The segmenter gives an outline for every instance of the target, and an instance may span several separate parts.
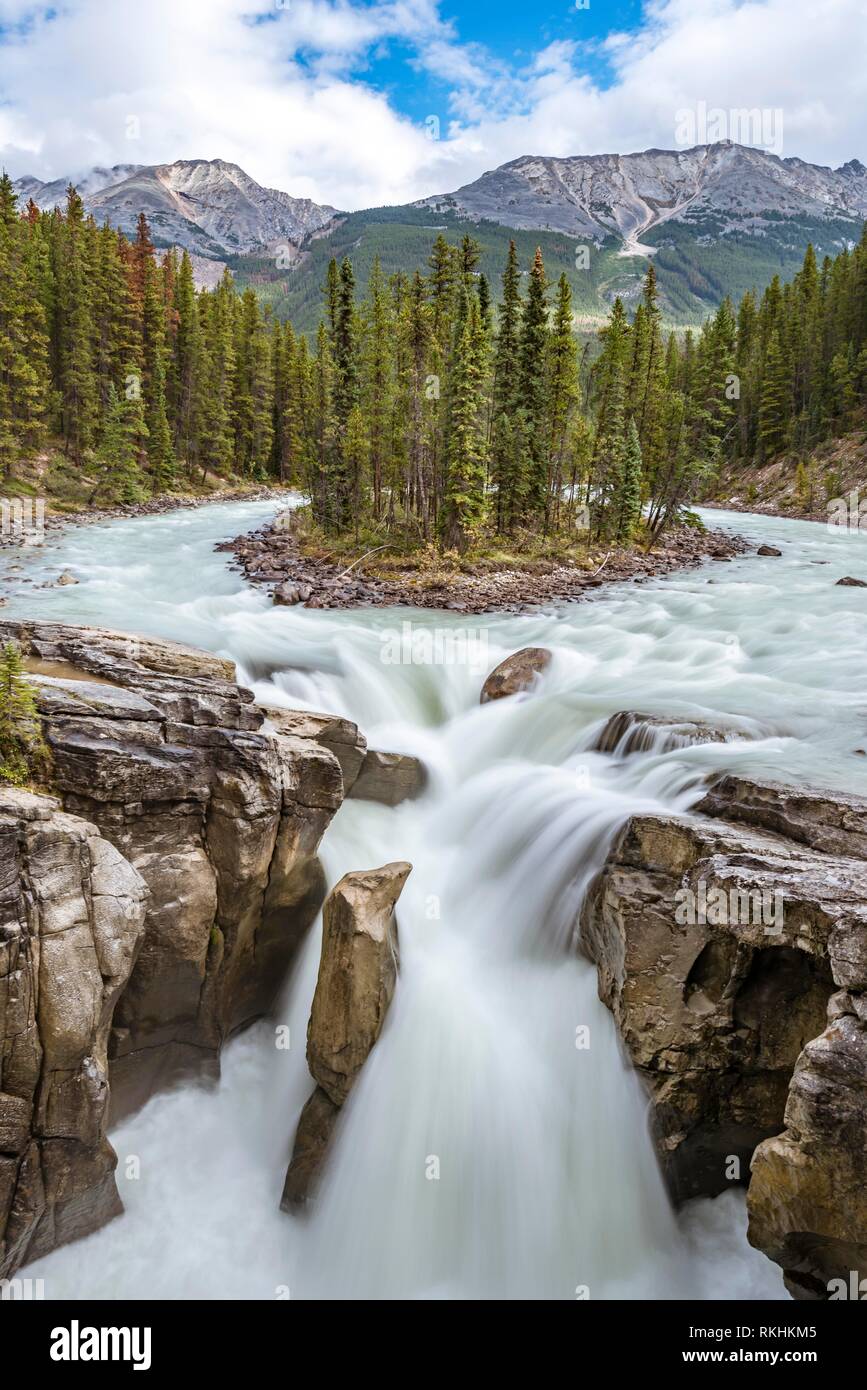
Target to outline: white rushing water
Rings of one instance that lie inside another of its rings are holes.
[[[273,1024],[261,1024],[227,1048],[217,1090],[189,1086],[155,1100],[113,1134],[126,1213],[106,1229],[31,1266],[51,1297],[263,1298],[355,1297],[571,1299],[585,1285],[593,1298],[783,1297],[780,1271],[746,1245],[743,1197],[738,1191],[671,1213],[646,1131],[645,1104],[637,1080],[622,1062],[611,1018],[596,997],[595,971],[574,952],[574,921],[583,891],[618,827],[633,810],[687,809],[708,771],[722,768],[867,792],[867,761],[853,752],[867,743],[867,606],[866,591],[833,584],[844,573],[867,578],[867,540],[807,523],[715,514],[714,520],[781,547],[782,559],[748,557],[655,581],[597,591],[591,600],[530,615],[485,619],[406,610],[334,612],[277,608],[234,575],[212,544],[258,523],[270,505],[247,502],[73,531],[38,551],[3,554],[0,569],[8,614],[94,623],[185,640],[232,657],[263,703],[331,710],[357,719],[372,746],[417,753],[431,770],[431,785],[421,800],[393,809],[349,801],[326,834],[322,853],[332,883],[343,872],[406,857],[415,866],[398,908],[402,972],[386,1026],[343,1112],[337,1146],[314,1216],[303,1221],[278,1212],[279,1195],[298,1112],[311,1089],[303,1045],[318,961],[318,930],[311,932],[279,1013],[294,1042],[289,1052],[276,1048]],[[620,709],[727,719],[750,740],[619,759],[587,751],[602,721]],[[534,697],[478,706],[483,676],[504,656],[527,643],[551,647],[554,665]],[[408,620],[419,630],[470,634],[470,662],[394,664],[391,636]],[[41,587],[66,569],[80,580],[76,587]],[[576,1029],[590,1028],[590,1049],[576,1048]]]

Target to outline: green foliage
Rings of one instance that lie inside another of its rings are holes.
[[[34,691],[27,678],[19,649],[15,643],[9,642],[0,651],[0,781],[22,786],[46,772],[49,754],[43,741]]]
[[[621,257],[614,242],[590,248],[586,268],[569,236],[511,231],[491,222],[468,225],[449,212],[401,209],[351,215],[306,251],[303,274],[241,259],[213,288],[196,293],[189,256],[157,253],[144,215],[132,241],[87,217],[73,188],[63,212],[19,211],[9,179],[0,179],[0,465],[8,477],[52,435],[61,437],[65,468],[89,479],[91,500],[131,500],[193,480],[277,478],[307,491],[315,524],[332,539],[371,532],[465,556],[494,531],[507,544],[530,531],[561,547],[583,527],[592,541],[627,545],[641,534],[651,545],[723,469],[792,453],[804,459],[817,442],[862,420],[867,381],[867,239],[820,264],[811,245],[796,276],[786,284],[788,222],[770,219],[761,250],[770,281],[761,298],[747,289],[737,307],[723,294],[732,256],[751,273],[746,225],[715,241],[711,218],[704,250],[677,223],[658,230],[656,258]],[[671,332],[673,319],[695,326]]]

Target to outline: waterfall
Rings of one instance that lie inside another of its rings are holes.
[[[290,1025],[291,1049],[276,1048],[274,1023],[262,1023],[225,1049],[223,1083],[213,1092],[192,1085],[156,1099],[113,1134],[126,1215],[99,1233],[30,1267],[50,1297],[537,1298],[780,1297],[780,1271],[746,1245],[743,1196],[736,1192],[671,1211],[648,1134],[642,1088],[623,1060],[611,1017],[597,999],[595,972],[578,950],[576,923],[582,897],[619,827],[633,812],[687,811],[711,773],[725,770],[867,790],[863,761],[851,755],[864,741],[865,613],[857,589],[835,589],[833,580],[860,563],[860,538],[769,518],[726,517],[726,524],[784,547],[782,560],[745,558],[637,586],[624,584],[540,614],[482,619],[427,612],[334,612],[276,608],[232,574],[212,544],[264,518],[264,504],[232,504],[70,532],[12,574],[4,556],[9,614],[99,623],[191,641],[233,658],[262,703],[327,710],[357,719],[373,746],[420,755],[431,773],[426,794],[395,809],[347,801],[327,833],[322,851],[329,878],[403,857],[414,867],[398,907],[402,970],[387,1023],[343,1111],[321,1194],[309,1218],[279,1213],[279,1193],[298,1113],[312,1087],[303,1054],[318,961],[318,929],[312,930],[285,991],[277,1022]],[[390,663],[382,655],[396,627],[406,621],[443,632],[469,625],[484,633],[487,670],[521,645],[548,645],[555,660],[532,697],[479,706],[479,662]],[[609,717],[624,709],[669,718],[676,734],[642,733],[627,745],[601,736]],[[691,744],[676,730],[701,718],[726,724],[728,741]],[[81,581],[64,589],[37,587],[64,567]]]

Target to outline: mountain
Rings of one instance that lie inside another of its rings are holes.
[[[290,317],[302,331],[314,329],[320,315],[321,290],[329,257],[350,255],[362,294],[376,255],[387,274],[424,268],[438,230],[457,240],[470,222],[482,249],[479,268],[497,287],[511,237],[515,239],[525,268],[540,244],[551,280],[565,272],[572,285],[578,328],[592,329],[603,319],[617,294],[628,304],[637,298],[649,255],[655,259],[666,318],[672,324],[698,324],[727,294],[736,298],[750,288],[762,289],[776,273],[785,278],[797,271],[809,241],[820,255],[832,255],[858,239],[867,210],[867,169],[856,159],[835,170],[725,141],[686,150],[553,158],[525,156],[493,170],[460,189],[401,206],[347,213],[259,185],[236,165],[219,160],[186,160],[172,164],[95,169],[76,182],[93,216],[133,234],[138,213],[146,212],[158,246],[181,245],[205,259],[227,262],[241,285],[252,285],[280,317]],[[45,208],[63,201],[67,180],[44,183],[25,177],[15,187]]]
[[[528,268],[536,245],[541,245],[550,280],[565,272],[572,286],[578,329],[594,329],[604,318],[617,295],[629,304],[638,298],[649,255],[655,259],[666,320],[673,325],[698,324],[727,294],[736,299],[751,288],[763,289],[776,273],[786,279],[797,271],[810,241],[820,257],[835,254],[858,239],[867,209],[867,169],[856,159],[836,170],[726,142],[683,150],[564,158],[523,157],[492,171],[463,188],[400,207],[374,209],[338,217],[307,243],[292,273],[277,273],[262,257],[244,257],[232,265],[236,276],[272,301],[276,312],[306,329],[314,327],[319,314],[320,290],[329,256],[351,255],[361,290],[377,254],[387,274],[423,267],[438,229],[454,240],[466,233],[468,221],[481,247],[480,269],[497,287],[511,237],[516,240],[523,267]]]
[[[22,202],[32,199],[40,209],[49,210],[56,206],[63,206],[66,200],[66,191],[70,183],[74,183],[80,195],[85,202],[104,189],[120,182],[138,171],[142,166],[131,164],[119,164],[109,168],[95,167],[79,178],[71,179],[67,177],[47,182],[28,176],[18,179],[14,185]]]
[[[518,229],[547,229],[602,243],[610,234],[622,239],[625,252],[638,249],[643,235],[673,220],[718,237],[747,228],[756,236],[778,218],[821,218],[862,220],[867,214],[867,169],[855,159],[836,171],[727,141],[680,151],[649,150],[642,153],[561,158],[523,157],[487,173],[454,193],[425,198],[417,205],[475,220],[490,220]]]
[[[170,164],[146,166],[118,166],[113,170],[95,170],[75,182],[87,208],[99,222],[107,221],[130,235],[135,233],[136,222],[141,211],[147,215],[155,242],[161,245],[177,245],[213,258],[277,247],[284,243],[295,249],[305,238],[331,221],[336,210],[277,190],[262,187],[236,165],[220,160],[184,160]],[[64,202],[67,179],[46,184],[24,177],[15,186],[24,198],[32,196],[39,206],[48,207]]]

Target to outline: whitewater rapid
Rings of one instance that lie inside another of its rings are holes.
[[[706,518],[782,548],[781,559],[750,556],[641,584],[625,583],[544,612],[490,619],[401,610],[332,612],[272,607],[267,595],[245,586],[213,544],[267,518],[271,503],[233,503],[74,530],[30,551],[2,552],[0,578],[9,614],[98,624],[188,641],[230,657],[262,703],[334,711],[357,720],[373,746],[419,754],[430,770],[430,788],[420,800],[394,809],[348,801],[326,834],[322,853],[329,878],[403,857],[415,866],[398,908],[402,970],[387,1024],[346,1106],[326,1182],[311,1220],[283,1216],[277,1205],[298,1113],[311,1088],[303,1048],[318,959],[318,928],[309,935],[275,1022],[290,1027],[291,1049],[277,1048],[275,1023],[263,1023],[227,1047],[217,1090],[189,1086],[157,1098],[112,1134],[126,1214],[104,1230],[29,1267],[51,1298],[378,1298],[782,1298],[781,1271],[746,1245],[743,1196],[736,1191],[671,1212],[646,1130],[646,1106],[639,1084],[622,1062],[612,1020],[596,996],[595,971],[575,953],[574,924],[583,893],[618,827],[634,810],[688,809],[708,772],[723,768],[867,793],[867,761],[853,752],[867,741],[867,606],[863,589],[834,587],[843,573],[867,578],[867,538],[808,524],[716,513]],[[589,751],[602,720],[620,709],[727,720],[750,740],[619,759]],[[511,651],[528,644],[550,646],[555,658],[539,694],[480,708],[479,689],[487,671]],[[470,632],[469,660],[397,665],[386,655],[405,622],[447,637]],[[64,569],[80,581],[66,588],[52,583]],[[589,1029],[590,1048],[575,1047],[582,1029]]]

